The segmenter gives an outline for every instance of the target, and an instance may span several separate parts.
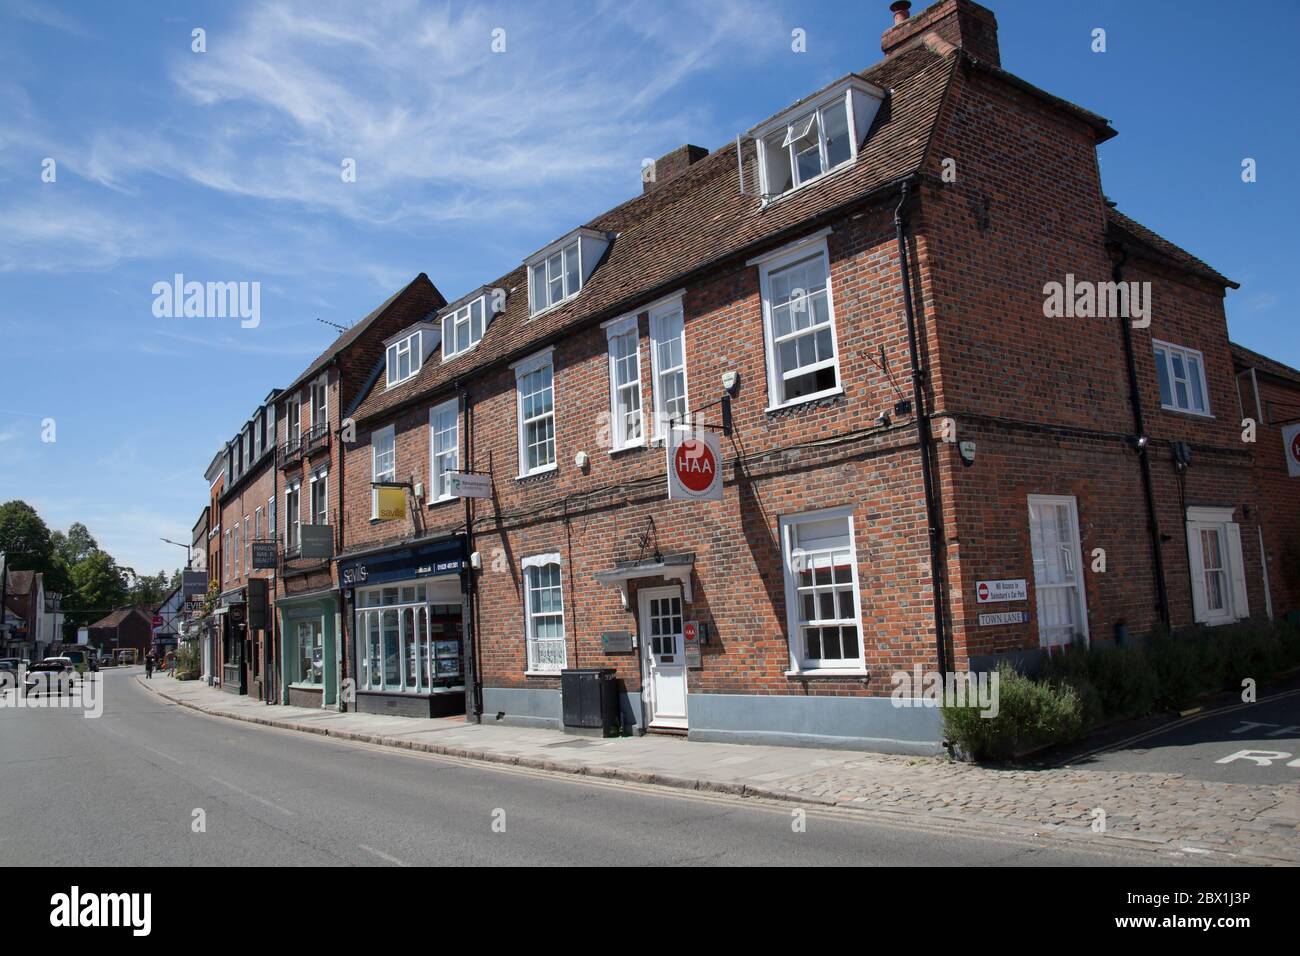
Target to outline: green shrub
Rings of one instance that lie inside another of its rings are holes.
[[[174,676],[180,680],[194,680],[200,676],[201,665],[198,642],[190,641],[180,645],[176,653]]]
[[[954,706],[950,700],[943,703],[942,711],[947,738],[967,756],[976,760],[1005,760],[1035,749],[1076,739],[1082,734],[1084,727],[1080,698],[1074,688],[1033,680],[1018,673],[1009,664],[1003,663],[998,667],[997,716],[983,716],[978,706]]]

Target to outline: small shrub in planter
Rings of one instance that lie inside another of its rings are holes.
[[[947,738],[966,756],[977,761],[1004,760],[1023,755],[1037,749],[1077,739],[1085,730],[1079,694],[1070,686],[1035,681],[1016,672],[1010,665],[1003,663],[998,668],[997,716],[985,716],[978,706],[955,706],[949,701],[943,702],[942,711]]]

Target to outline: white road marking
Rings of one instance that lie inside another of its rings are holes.
[[[245,790],[227,781],[214,777],[209,778],[241,795],[272,808],[285,815],[293,815],[293,811],[287,809],[277,804],[272,801]]]
[[[410,865],[399,859],[372,847],[362,844],[358,844],[359,848],[397,866],[403,867],[407,867]]]

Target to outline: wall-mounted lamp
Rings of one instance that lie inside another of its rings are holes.
[[[738,388],[739,382],[739,376],[737,371],[730,370],[723,373],[722,378],[722,386],[730,395],[734,397]]]
[[[1149,444],[1149,437],[1145,435],[1137,435],[1129,437],[1128,441],[1135,449],[1140,452],[1145,450]]]
[[[976,442],[971,440],[965,440],[958,443],[958,448],[961,459],[964,465],[968,467],[974,464],[977,449]]]

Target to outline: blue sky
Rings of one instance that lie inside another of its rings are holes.
[[[450,299],[507,271],[547,241],[638,192],[640,162],[689,141],[713,149],[824,82],[879,61],[879,34],[891,23],[886,0],[555,3],[81,2],[0,1],[0,499],[26,498],[58,529],[80,519],[119,560],[143,572],[182,564],[183,554],[157,537],[186,540],[208,493],[202,470],[271,388],[289,382],[336,334],[316,318],[346,326],[422,270]],[[1300,9],[1295,1],[1181,2],[997,0],[1003,66],[1031,82],[1108,117],[1120,134],[1100,150],[1105,190],[1125,211],[1244,284],[1226,302],[1234,339],[1300,367],[1296,256],[1300,193],[1286,164],[1300,153],[1294,56]],[[261,325],[243,329],[235,319],[154,317],[152,285],[179,272],[191,280],[261,282]],[[1258,183],[1239,178],[1244,157],[1257,159]],[[1107,30],[1107,52],[1089,49],[1096,27]],[[793,29],[806,30],[807,51],[791,52]],[[191,51],[193,29],[206,30],[206,53]],[[356,182],[339,176],[344,158],[356,160]],[[56,182],[40,179],[46,157],[56,160]],[[41,441],[46,418],[56,422],[55,442]],[[490,49],[496,29],[504,30],[505,53]]]

